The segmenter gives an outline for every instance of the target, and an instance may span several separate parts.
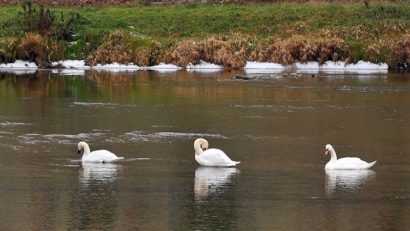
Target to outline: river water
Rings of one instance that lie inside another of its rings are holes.
[[[262,79],[248,80],[234,80],[232,72],[205,73],[175,72],[164,73],[143,71],[111,73],[107,72],[89,72],[68,76],[58,73],[42,71],[33,74],[20,75],[1,73],[0,81],[0,230],[410,230],[410,74],[384,74],[362,75],[353,74],[287,75],[265,74]],[[207,138],[211,146],[223,149],[233,160],[242,161],[237,168],[200,168],[194,159],[193,140],[199,137]],[[329,157],[323,155],[326,143],[332,144],[339,156],[358,156],[367,161],[378,161],[371,171],[337,171],[327,172],[323,169]],[[92,149],[109,149],[126,160],[116,164],[80,165],[76,144],[80,141],[87,141]]]

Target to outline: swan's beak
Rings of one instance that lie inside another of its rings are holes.
[[[328,155],[329,154],[329,150],[327,149],[326,148],[324,155]]]
[[[81,151],[79,149],[77,153],[80,154],[81,154]]]

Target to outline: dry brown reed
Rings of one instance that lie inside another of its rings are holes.
[[[189,64],[196,64],[200,62],[201,56],[198,45],[195,41],[189,40],[177,44],[171,55],[172,59],[172,62],[177,65],[181,67],[185,67]]]
[[[390,55],[388,63],[390,67],[392,67],[398,69],[410,69],[410,34],[408,34],[402,39],[392,44],[390,48]]]
[[[135,64],[139,66],[149,66],[150,64],[150,59],[151,55],[149,50],[145,49],[138,49],[135,51],[134,64]]]
[[[14,62],[16,59],[16,47],[17,47],[19,43],[18,39],[12,38],[0,38],[0,63],[7,63]]]
[[[34,62],[41,67],[45,67],[49,66],[50,57],[49,56],[49,49],[46,40],[40,35],[36,33],[28,33],[20,39],[19,44],[16,48],[16,53],[17,58],[29,61]]]
[[[158,43],[157,43],[150,47],[150,54],[149,61],[149,65],[157,65],[160,63],[172,63],[172,55],[171,51],[167,48]]]
[[[159,43],[143,41],[138,37],[122,30],[117,30],[108,35],[98,47],[95,51],[90,54],[86,59],[86,63],[92,66],[98,64],[107,64],[115,62],[125,64],[133,63],[142,66],[147,66],[156,65],[162,62],[171,63],[171,53]]]
[[[285,65],[290,65],[296,62],[300,62],[305,63],[311,61],[316,61],[320,63],[323,63],[329,60],[338,61],[343,61],[348,57],[349,53],[348,47],[344,40],[331,38],[327,38],[316,40],[306,38],[302,36],[292,36],[291,38],[283,40],[271,38],[267,40],[265,44],[260,45],[249,55],[249,59],[253,61],[270,62],[279,63]]]
[[[243,41],[235,39],[231,39],[229,40],[225,38],[225,40],[222,38],[211,37],[206,39],[197,41],[191,40],[184,41],[176,45],[173,49],[171,53],[171,59],[172,63],[184,68],[189,64],[197,64],[201,60],[223,66],[229,69],[237,69],[242,68],[245,64],[246,59],[246,55],[245,48],[243,48],[241,44]]]
[[[244,52],[242,51],[235,50],[228,41],[221,40],[214,37],[212,37],[202,41],[199,45],[199,51],[201,59],[208,62],[214,63],[218,65],[221,65],[229,69],[239,69],[245,65],[246,59]]]
[[[371,44],[366,48],[365,53],[365,59],[368,61],[375,63],[379,63],[384,62],[386,61],[388,49],[387,42],[380,42]]]
[[[103,64],[107,64],[115,62],[122,63],[126,63],[126,64],[130,63],[133,59],[132,45],[128,34],[121,30],[118,30],[111,33],[107,36],[99,47],[87,57],[86,62],[89,65],[95,65],[98,63]]]

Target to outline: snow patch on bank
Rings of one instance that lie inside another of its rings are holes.
[[[175,72],[182,69],[181,67],[171,64],[160,63],[159,65],[145,67],[142,69],[147,70],[162,72]]]
[[[321,65],[317,62],[297,63],[286,66],[276,63],[248,61],[243,69],[248,73],[280,73],[286,70],[295,70],[298,72],[316,72],[359,73],[363,74],[382,73],[387,73],[388,69],[388,65],[384,63],[376,64],[364,61],[360,61],[355,64],[346,64],[343,62],[338,62],[328,61]],[[171,64],[160,63],[159,65],[144,67],[137,66],[131,63],[127,65],[116,63],[102,65],[90,66],[86,65],[84,60],[65,60],[57,62],[53,62],[51,67],[55,68],[52,73],[59,73],[65,75],[84,75],[86,70],[122,71],[129,71],[148,70],[162,72],[175,72],[181,70],[181,67]],[[38,69],[37,65],[31,62],[16,60],[14,63],[0,64],[0,72],[12,72],[18,74],[32,73]],[[199,64],[194,65],[190,64],[185,68],[189,71],[210,72],[216,72],[224,70],[223,66],[217,65],[200,60]]]
[[[56,67],[57,68],[62,67],[60,68],[75,69],[86,70],[90,69],[90,67],[86,65],[84,60],[65,60],[61,61],[55,62],[52,63],[52,67]]]
[[[116,62],[114,62],[114,63],[102,65],[101,64],[97,64],[97,65],[92,67],[92,69],[97,70],[118,70],[131,71],[135,71],[140,70],[140,67],[137,65],[135,65],[132,63],[126,65],[124,64],[120,64]]]
[[[366,73],[387,73],[388,67],[388,65],[384,63],[378,64],[376,64],[364,61],[359,61],[358,63],[354,64],[347,64],[347,65],[343,62],[340,61],[336,62],[328,61],[319,68],[324,71],[330,71],[328,72],[337,71],[355,72]]]
[[[222,66],[215,64],[209,63],[202,60],[200,60],[198,64],[192,65],[194,64],[190,64],[185,68],[189,71],[200,72],[208,72],[206,73],[213,72],[218,72],[222,70],[223,70],[223,66]]]
[[[320,66],[318,62],[314,62],[300,63],[298,62],[294,64],[295,68],[299,70],[299,69],[304,70],[316,70],[320,69]]]
[[[38,68],[36,64],[32,62],[25,61],[19,60],[17,60],[13,63],[0,63],[0,72],[6,73],[10,73],[18,75],[30,74],[34,74]]]
[[[248,61],[245,66],[244,69],[248,74],[261,74],[280,73],[284,71],[285,70],[285,66],[282,65],[277,63],[259,62],[252,61]]]
[[[13,63],[1,63],[0,65],[0,69],[36,69],[38,68],[36,64],[32,62],[25,61],[19,60],[17,60]]]
[[[288,69],[290,70],[294,69],[298,72],[330,72],[345,73],[343,72],[352,73],[366,73],[370,74],[375,73],[387,73],[388,69],[388,65],[384,63],[376,64],[364,61],[360,61],[355,64],[346,64],[340,61],[336,62],[328,61],[321,65],[318,62],[296,63],[292,65],[284,66],[280,64],[274,63],[248,62],[244,68],[247,73],[277,73]]]

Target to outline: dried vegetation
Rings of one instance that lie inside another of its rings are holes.
[[[409,69],[410,67],[410,34],[408,34],[404,39],[396,42],[391,45],[391,49],[389,61],[388,61],[390,66],[397,69]]]

